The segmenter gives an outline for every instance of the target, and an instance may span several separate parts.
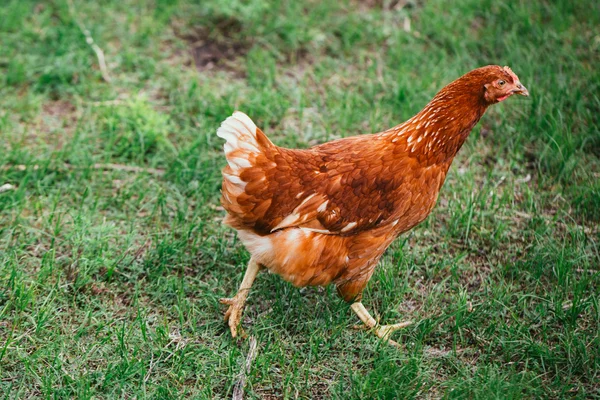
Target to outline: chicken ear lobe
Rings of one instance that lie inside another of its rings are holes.
[[[487,102],[492,103],[493,103],[495,99],[494,100],[493,94],[492,94],[490,89],[494,87],[493,86],[491,83],[488,83],[484,84],[484,97]]]

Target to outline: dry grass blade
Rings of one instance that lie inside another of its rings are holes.
[[[94,167],[95,169],[112,170],[140,173],[147,173],[160,176],[164,175],[165,170],[152,168],[147,168],[118,164],[109,163],[107,164],[95,164]]]
[[[164,175],[165,171],[161,169],[151,168],[147,168],[135,166],[111,163],[96,163],[93,167],[94,169],[103,170],[112,170],[129,172],[138,173],[146,173],[154,175],[160,176]],[[0,168],[0,170],[8,171],[14,169],[20,171],[25,171],[29,168],[33,170],[37,170],[40,168],[39,165],[33,165],[29,166],[19,164],[21,165],[7,165]],[[64,168],[71,170],[84,167],[78,167],[68,164],[64,164]]]
[[[249,339],[249,349],[245,364],[234,387],[233,393],[232,400],[242,400],[244,395],[244,389],[247,375],[250,371],[251,365],[253,361],[257,354],[257,342],[255,337],[252,335]]]
[[[72,0],[68,0],[68,5],[69,11],[73,19],[76,23],[84,35],[86,39],[86,43],[90,46],[95,53],[97,57],[102,77],[107,83],[111,83],[111,79],[108,70],[103,50],[96,44],[90,32],[80,20],[77,16],[77,14],[74,6]]]
[[[0,187],[0,193],[6,192],[9,191],[16,189],[16,187],[14,185],[7,183],[1,186]]]

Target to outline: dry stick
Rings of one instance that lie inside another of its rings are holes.
[[[68,0],[68,7],[71,15],[73,19],[76,23],[84,35],[86,39],[86,43],[90,46],[95,53],[97,57],[102,77],[108,83],[112,81],[108,73],[108,69],[106,64],[103,50],[95,43],[93,38],[89,30],[85,26],[78,18],[72,0]]]
[[[599,272],[600,272],[599,270],[590,269],[578,268],[575,271],[579,273],[584,273],[595,274]]]
[[[251,365],[257,353],[257,342],[255,337],[251,336],[249,339],[249,351],[246,359],[245,366],[239,375],[239,378],[234,387],[233,393],[232,400],[243,400],[245,383],[247,374],[250,372]]]
[[[15,169],[19,171],[24,171],[28,168],[27,167],[26,165],[5,165],[1,167],[0,166],[0,170],[5,171],[9,171]],[[30,167],[34,169],[32,170],[36,170],[40,168],[39,167],[38,165],[34,165]]]
[[[145,168],[141,167],[124,165],[118,164],[109,163],[107,164],[95,164],[94,167],[95,169],[114,170],[124,171],[129,172],[142,173],[142,172],[160,176],[164,175],[164,170],[152,168]]]
[[[147,173],[155,175],[160,176],[164,175],[165,171],[161,169],[149,168],[134,166],[110,163],[97,163],[93,165],[93,169],[108,170],[113,170],[129,172],[140,173]],[[35,170],[39,169],[39,165],[33,165],[29,166],[25,165],[8,165],[0,167],[0,170],[9,171],[7,170],[15,169],[20,171],[24,171],[28,168]],[[85,167],[78,167],[68,164],[63,164],[64,168],[71,170],[79,168],[83,169]]]

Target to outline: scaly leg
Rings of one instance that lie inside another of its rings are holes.
[[[361,302],[356,302],[351,305],[352,309],[361,320],[369,329],[373,329],[375,334],[382,339],[387,341],[390,345],[399,346],[398,343],[388,338],[395,331],[406,327],[412,324],[412,321],[408,321],[400,323],[389,325],[379,325],[373,317],[369,313]]]
[[[249,262],[242,282],[236,295],[231,298],[224,298],[220,299],[220,303],[229,305],[229,309],[225,312],[224,319],[228,324],[233,338],[237,337],[237,328],[240,321],[243,309],[250,289],[258,273],[262,267],[255,261],[251,258]]]

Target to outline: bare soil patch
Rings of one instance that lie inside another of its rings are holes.
[[[201,72],[212,70],[226,70],[240,73],[239,68],[234,61],[238,58],[246,54],[251,46],[251,42],[240,34],[242,27],[240,21],[233,19],[223,19],[216,22],[213,27],[203,26],[194,28],[190,31],[182,32],[176,27],[174,27],[175,34],[189,44],[190,54],[196,69]]]

